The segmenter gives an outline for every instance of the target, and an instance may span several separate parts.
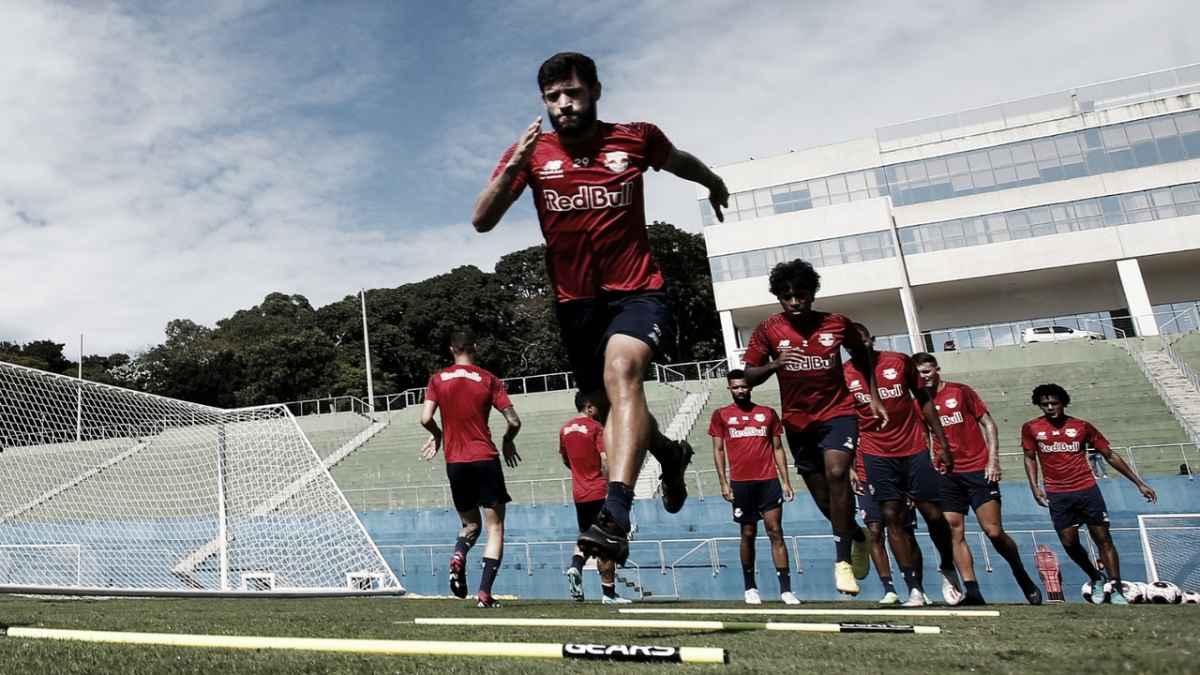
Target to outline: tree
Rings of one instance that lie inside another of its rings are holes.
[[[716,308],[706,247],[702,235],[689,233],[667,223],[655,221],[647,229],[653,256],[663,272],[671,299],[675,323],[675,341],[668,351],[673,360],[681,362],[720,359],[725,355],[719,317]]]

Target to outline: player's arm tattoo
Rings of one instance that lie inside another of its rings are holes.
[[[504,435],[504,439],[511,440],[515,438],[521,429],[521,421],[514,407],[511,406],[501,411],[507,423],[507,427]]]

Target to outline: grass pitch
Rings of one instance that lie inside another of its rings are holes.
[[[101,630],[349,638],[627,643],[724,647],[731,651],[730,666],[645,665],[487,658],[388,657],[90,644],[0,638],[0,673],[282,673],[550,673],[702,670],[726,673],[813,671],[911,673],[966,671],[985,673],[1077,672],[1104,673],[1196,673],[1200,659],[1200,606],[1165,606],[1099,607],[1077,604],[1038,607],[1000,606],[1000,618],[914,618],[893,621],[942,626],[942,635],[865,635],[704,632],[650,629],[577,629],[518,627],[455,627],[412,624],[415,617],[620,618],[613,608],[554,601],[513,601],[496,610],[477,610],[463,601],[400,599],[261,600],[157,599],[46,599],[0,596],[0,624]],[[742,607],[739,603],[654,603],[654,607]],[[811,603],[808,607],[870,608],[861,603]]]

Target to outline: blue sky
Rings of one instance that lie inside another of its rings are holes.
[[[471,204],[500,153],[539,110],[534,77],[539,62],[555,51],[574,48],[596,58],[605,87],[602,118],[655,121],[679,145],[715,165],[871,134],[880,125],[1200,60],[1200,41],[1193,39],[1200,3],[1168,0],[1131,6],[1122,2],[991,3],[979,0],[917,3],[726,2],[714,0],[641,3],[235,1],[107,3],[10,0],[0,7],[0,226],[0,340],[51,338],[70,344],[87,332],[90,352],[135,351],[160,341],[166,321],[181,316],[209,324],[276,291],[303,293],[317,306],[367,287],[397,286],[468,263],[490,269],[499,255],[540,241],[527,196],[495,233],[480,238],[468,225]],[[656,174],[648,179],[647,215],[698,231],[694,189],[676,179]]]

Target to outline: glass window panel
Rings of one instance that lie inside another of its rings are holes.
[[[1066,221],[1072,219],[1069,205],[1056,205],[1049,208],[1050,209],[1051,218],[1056,222]]]
[[[904,243],[915,241],[916,237],[916,228],[910,227],[906,228],[898,229],[898,236],[901,242]]]
[[[986,152],[979,151],[981,152],[972,152],[967,155],[968,162],[972,171],[977,171],[990,168]]]
[[[848,192],[844,175],[834,175],[826,178],[829,192],[831,195],[838,194],[844,194]]]
[[[1011,146],[1011,151],[1014,163],[1020,163],[1031,162],[1035,160],[1032,144],[1028,143],[1018,143]]]
[[[842,192],[832,192],[829,199],[830,204],[836,204],[845,203],[850,201],[848,193]]]
[[[1086,200],[1072,204],[1077,217],[1094,216],[1101,214],[1101,208],[1099,202],[1095,200]]]
[[[838,241],[836,239],[832,240],[827,240],[819,242],[822,256],[827,264],[840,264],[842,255]]]
[[[951,180],[952,189],[957,193],[969,192],[973,190],[973,183],[970,174],[954,175]]]
[[[1149,207],[1149,201],[1148,196],[1144,193],[1133,193],[1120,196],[1122,206],[1125,210],[1144,209]]]
[[[730,206],[732,210],[738,210],[753,209],[754,207],[752,194],[748,193],[736,193],[731,195]]]
[[[1039,160],[1039,163],[1051,160],[1057,160],[1058,155],[1053,141],[1049,140],[1035,141],[1033,145],[1036,158]]]
[[[1055,138],[1055,145],[1060,156],[1064,158],[1069,155],[1081,155],[1082,151],[1079,145],[1079,138],[1074,134],[1060,136]]]
[[[1200,192],[1197,185],[1193,184],[1173,187],[1171,190],[1174,203],[1178,204],[1190,202],[1200,201]]]
[[[1017,176],[1016,169],[1011,166],[997,168],[995,171],[995,180],[998,185],[1004,185],[1017,182]]]
[[[965,173],[969,171],[969,167],[965,156],[961,155],[947,157],[947,166],[951,174]]]
[[[1156,207],[1160,207],[1173,205],[1174,202],[1170,188],[1152,191],[1149,196],[1152,202]]]
[[[728,280],[724,256],[709,259],[710,265],[710,272],[714,281],[724,281]]]
[[[919,182],[927,180],[928,176],[925,166],[923,162],[918,161],[907,165],[906,170],[910,182]]]
[[[1110,170],[1115,171],[1131,169],[1135,167],[1136,163],[1132,148],[1125,147],[1117,150],[1110,150],[1108,153],[1108,158],[1111,166]]]
[[[874,169],[863,172],[869,189],[876,189],[885,183],[883,176],[883,171],[880,169]]]
[[[864,189],[865,190],[860,190],[852,191],[849,195],[850,201],[859,201],[867,199],[872,196],[869,191]]]
[[[1150,121],[1150,125],[1153,135],[1156,139],[1173,138],[1177,137],[1178,133],[1176,129],[1174,121],[1169,117],[1164,117],[1155,119]]]
[[[993,168],[998,168],[1004,166],[1009,166],[1013,164],[1013,160],[1011,150],[1007,147],[999,147],[988,150],[988,156]]]
[[[854,191],[864,190],[867,188],[866,177],[863,172],[854,172],[844,176],[849,190]]]
[[[1025,209],[1024,213],[1027,218],[1029,223],[1034,224],[1038,224],[1050,222],[1053,220],[1049,209],[1045,207]]]
[[[1083,131],[1083,137],[1084,145],[1088,150],[1097,149],[1103,149],[1104,145],[1100,133],[1098,129],[1093,128]]]
[[[1149,141],[1153,138],[1149,125],[1144,122],[1135,122],[1125,125],[1125,130],[1130,144]]]
[[[765,213],[760,213],[760,215],[769,215],[771,212],[772,200],[770,192],[768,189],[760,189],[754,191],[754,197],[756,205],[759,209],[765,209]]]
[[[883,168],[885,181],[890,184],[895,184],[901,181],[902,169],[901,165],[892,165]]]
[[[986,188],[991,187],[996,184],[991,171],[979,171],[971,173],[972,181],[977,188]]]
[[[946,160],[942,158],[925,159],[925,168],[931,181],[937,178],[942,178],[949,175],[949,171]]]
[[[829,193],[826,183],[824,179],[813,179],[808,181],[809,190],[815,202],[815,199],[821,197],[827,197]]]
[[[1036,164],[1028,163],[1030,164],[1020,164],[1015,167],[1018,181],[1025,182],[1036,181],[1039,177],[1039,175]]]
[[[1187,134],[1200,132],[1200,113],[1193,112],[1193,113],[1176,116],[1174,120],[1178,129],[1181,134]]]
[[[1120,126],[1105,127],[1100,130],[1101,136],[1105,147],[1110,150],[1124,147],[1129,144],[1126,137],[1124,128]]]

